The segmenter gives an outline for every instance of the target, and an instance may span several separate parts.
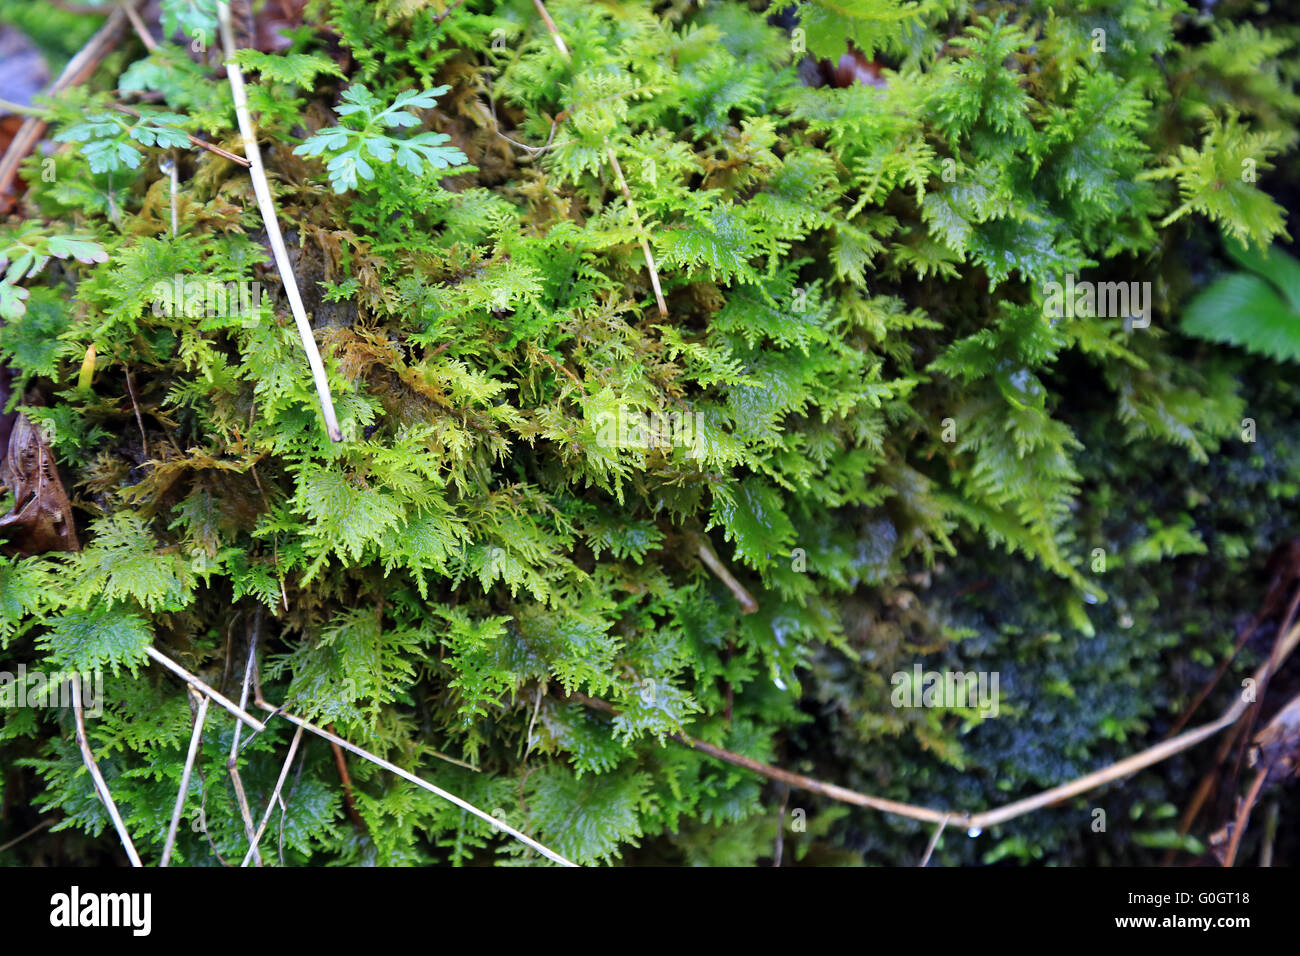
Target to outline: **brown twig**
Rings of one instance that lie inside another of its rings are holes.
[[[23,841],[57,822],[55,818],[51,817],[42,821],[24,833],[0,846],[0,854],[16,846]]]
[[[191,134],[186,133],[187,136],[192,145],[196,146],[244,167],[248,169],[251,165],[249,160],[215,145],[207,142]]]
[[[1244,629],[1238,638],[1232,650],[1221,662],[1215,674],[1201,689],[1192,703],[1185,708],[1166,735],[1171,737],[1177,734],[1206,699],[1217,685],[1252,633],[1258,622],[1253,620],[1250,626]]]
[[[1180,820],[1178,832],[1180,836],[1187,834],[1213,789],[1218,773],[1218,769],[1244,730],[1244,725],[1237,724],[1223,738],[1213,760],[1200,782]],[[1168,866],[1172,864],[1177,852],[1177,848],[1170,848],[1163,859],[1163,865]]]
[[[351,780],[343,750],[335,741],[329,741],[343,790],[343,796],[345,809],[355,828],[361,831],[365,831],[365,824],[355,805]],[[331,733],[335,733],[334,725],[330,724],[326,727]],[[299,733],[303,730],[299,726]]]
[[[570,370],[563,364],[559,362],[542,348],[528,343],[527,350],[530,355],[536,355],[541,357],[557,371],[562,372],[570,378],[581,390],[583,382]]]
[[[941,811],[864,794],[804,775],[791,772],[680,733],[668,735],[674,740],[717,759],[752,771],[766,777],[846,803],[933,823],[950,822],[972,829],[983,829],[1059,802],[1134,773],[1195,745],[1237,722],[1249,707],[1248,703],[1239,697],[1218,719],[1069,782],[996,809],[974,814]],[[1271,666],[1279,665],[1300,641],[1300,626],[1295,626],[1279,644],[1273,657],[1257,673],[1257,677]],[[617,715],[618,709],[608,702],[575,692],[568,696],[600,712]]]
[[[1178,834],[1185,835],[1201,811],[1217,780],[1220,767],[1238,740],[1248,740],[1250,727],[1239,724],[1223,741],[1208,769],[1202,778],[1187,808],[1180,819]],[[1176,731],[1203,701],[1218,682],[1247,639],[1267,615],[1266,610],[1261,610],[1239,636],[1233,650],[1221,664],[1213,678],[1207,683],[1191,706],[1186,710],[1174,726]],[[1283,646],[1300,608],[1300,589],[1298,587],[1287,609],[1270,655],[1270,664],[1279,650],[1283,650],[1281,658],[1290,653]],[[1172,847],[1165,855],[1162,863],[1167,866],[1172,864],[1177,851]],[[1255,700],[1262,698],[1263,688],[1255,687]]]
[[[158,45],[149,32],[146,26],[131,2],[123,2],[122,7],[133,29],[146,48],[148,52],[152,53]]]
[[[808,790],[843,802],[936,823],[957,815],[902,803],[857,792],[760,762],[744,755],[710,744],[682,733],[671,733],[671,739],[715,758],[800,789]],[[593,709],[612,715],[619,714],[618,709],[608,702],[573,691],[569,697]]]
[[[149,455],[147,443],[147,439],[130,369],[124,364],[124,370],[128,393],[133,407],[134,413],[142,440],[142,455],[144,460],[148,459]]]
[[[1248,713],[1244,736],[1241,740],[1230,777],[1230,789],[1235,791],[1243,761],[1251,745],[1251,741],[1272,676],[1277,672],[1285,658],[1297,644],[1297,635],[1287,629],[1293,620],[1300,594],[1298,590],[1265,664],[1257,670],[1254,676],[1255,690],[1254,699]]]
[[[215,145],[207,142],[188,132],[185,134],[192,145],[196,146],[244,167],[248,169],[251,165],[249,160]],[[125,114],[139,118],[143,117],[141,112],[123,104],[115,104],[114,109]]]
[[[117,7],[109,15],[106,21],[79,52],[72,58],[59,76],[46,91],[45,95],[52,96],[88,79],[106,55],[116,46],[126,29],[128,21],[123,7]],[[8,195],[22,161],[36,146],[44,134],[48,124],[42,119],[28,118],[20,127],[0,162],[0,200],[11,199]],[[137,0],[127,0],[133,4]]]
[[[1257,774],[1246,796],[1239,801],[1229,844],[1224,857],[1224,867],[1231,867],[1262,788],[1272,774],[1278,781],[1297,774],[1297,745],[1300,741],[1300,695],[1297,695],[1277,712],[1266,726],[1250,741],[1250,766],[1258,766]],[[1266,834],[1266,842],[1272,838]]]
[[[1158,763],[1211,737],[1238,720],[1248,707],[1244,701],[1238,700],[1224,715],[1212,722],[1163,742],[1100,770],[1037,795],[973,817],[969,826],[983,828],[997,824],[1064,799],[1079,795],[1101,785],[1130,775],[1153,764]]]
[[[706,567],[726,585],[741,605],[742,613],[747,614],[756,612],[759,608],[757,601],[731,573],[713,551],[706,540],[701,537],[698,541],[697,552]]]
[[[1257,773],[1247,794],[1240,802],[1228,846],[1226,850],[1223,864],[1224,868],[1230,868],[1234,865],[1235,859],[1251,813],[1268,774],[1268,767],[1261,767]]]
[[[465,1],[463,0],[454,0],[442,13],[435,15],[432,19],[432,23],[439,24],[442,22],[456,9]]]
[[[1239,636],[1232,650],[1224,659],[1211,679],[1203,686],[1195,699],[1182,713],[1169,731],[1168,737],[1177,734],[1217,685],[1256,628],[1261,624],[1266,611],[1261,610]],[[1278,633],[1285,634],[1294,622],[1297,611],[1300,607],[1300,588],[1297,588],[1285,614]]]

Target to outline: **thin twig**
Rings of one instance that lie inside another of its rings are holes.
[[[526,351],[529,357],[540,357],[557,371],[561,371],[566,375],[580,388],[582,388],[582,381],[570,370],[564,365],[556,360],[543,349],[532,344],[528,343],[526,347]]]
[[[191,144],[247,168],[251,166],[250,161],[222,148],[207,142],[190,133],[185,133]],[[115,104],[114,107],[117,111],[140,118],[143,114],[139,111],[123,104]]]
[[[249,160],[206,141],[187,133],[188,138],[191,144],[247,168],[252,168]]]
[[[1184,733],[1080,778],[993,810],[971,815],[933,809],[872,796],[779,768],[680,733],[669,734],[674,740],[708,755],[767,777],[846,803],[932,823],[951,822],[970,829],[984,829],[1069,798],[1134,773],[1195,745],[1237,722],[1250,706],[1239,696],[1223,715],[1215,721]],[[1278,645],[1273,656],[1256,673],[1257,678],[1280,665],[1300,641],[1299,625],[1292,629]],[[618,709],[608,702],[574,692],[568,696],[596,710],[617,715]]]
[[[1258,771],[1247,794],[1240,802],[1228,846],[1224,858],[1223,867],[1231,868],[1234,864],[1241,840],[1248,824],[1251,813],[1268,774],[1268,766],[1263,766]]]
[[[48,96],[53,96],[68,88],[85,82],[103,59],[115,46],[125,32],[128,22],[123,7],[116,7],[109,15],[106,21],[79,52],[72,58],[59,76],[44,93]],[[22,160],[33,150],[44,134],[47,124],[44,119],[32,117],[25,120],[14,137],[0,162],[0,212],[4,211],[9,191]],[[137,0],[127,0],[133,4]]]
[[[1224,858],[1224,867],[1232,867],[1257,799],[1270,774],[1277,769],[1279,777],[1289,777],[1294,768],[1291,754],[1300,735],[1300,695],[1297,695],[1277,712],[1267,726],[1258,733],[1248,745],[1243,745],[1243,751],[1249,748],[1252,766],[1258,764],[1259,768],[1246,796],[1239,800],[1229,843]],[[1280,666],[1281,661],[1271,657],[1269,666]],[[1266,842],[1272,839],[1266,833]],[[1255,710],[1257,715],[1259,706],[1257,702]]]
[[[218,2],[218,16],[226,60],[226,68],[254,191],[267,235],[312,373],[328,435],[332,441],[338,442],[342,440],[324,366],[307,316],[279,226],[273,199],[263,166],[255,130],[249,110],[242,72],[233,59],[235,48],[229,3]]]
[[[51,817],[42,821],[24,833],[0,846],[0,853],[7,851],[20,843],[26,839],[57,822],[56,818]]]
[[[1204,774],[1187,808],[1180,819],[1178,833],[1181,837],[1189,832],[1214,787],[1218,774],[1218,769],[1232,749],[1234,743],[1244,731],[1244,725],[1238,724],[1233,727],[1230,732],[1223,737],[1208,770]],[[1164,856],[1162,865],[1171,866],[1178,852],[1177,848],[1171,847]]]
[[[1250,728],[1244,724],[1236,726],[1224,739],[1181,818],[1178,831],[1180,836],[1187,833],[1203,807],[1217,781],[1220,767],[1237,740],[1248,739]],[[1224,659],[1214,677],[1205,686],[1192,705],[1186,709],[1175,725],[1175,729],[1181,726],[1217,684],[1236,655],[1265,616],[1261,611],[1241,633],[1232,652]],[[1300,606],[1300,589],[1298,587],[1289,605],[1278,633],[1270,659],[1281,649],[1281,659],[1291,652],[1285,645]],[[1177,848],[1171,847],[1164,856],[1163,865],[1171,865],[1177,853]],[[1264,688],[1256,685],[1254,696],[1257,701],[1262,698]]]
[[[462,799],[416,776],[408,771],[290,713],[259,698],[255,702],[258,706],[295,724],[371,762],[411,783],[445,799],[464,810],[484,820],[496,829],[513,837],[553,861],[565,866],[577,865],[505,823]]]
[[[705,539],[701,538],[698,542],[697,553],[703,562],[729,589],[741,605],[742,613],[747,614],[756,612],[759,608],[757,601],[752,596],[731,573],[716,555]]]
[[[539,683],[536,689],[535,698],[535,703],[525,738],[521,763],[526,763],[528,755],[531,751],[531,746],[533,739],[533,731],[539,714],[542,696],[542,685]]]
[[[673,740],[720,760],[801,789],[812,791],[842,802],[871,808],[929,822],[938,823],[950,816],[955,820],[962,819],[959,815],[929,809],[860,793],[806,776],[766,764],[746,756],[705,742],[680,732],[667,735]],[[605,701],[574,692],[569,697],[597,710],[613,715],[619,713],[617,708]]]
[[[947,825],[949,817],[946,816],[936,827],[931,837],[924,855],[919,864],[919,868],[926,868],[940,838]]]
[[[124,364],[124,371],[129,395],[142,440],[142,453],[143,459],[147,460],[149,456],[147,439],[130,369]]]
[[[330,744],[336,767],[343,790],[344,807],[355,828],[362,831],[366,829],[364,821],[361,817],[355,805],[351,780],[343,750],[338,744],[331,741]],[[327,727],[333,734],[334,729],[332,724]],[[302,728],[298,728],[300,733]]]
[[[1285,623],[1279,637],[1275,640],[1269,659],[1253,675],[1256,691],[1245,724],[1245,734],[1240,743],[1236,760],[1229,778],[1231,790],[1235,791],[1242,763],[1250,747],[1256,724],[1259,718],[1272,675],[1278,671],[1285,659],[1300,641],[1300,626],[1287,631]],[[1292,609],[1296,606],[1293,600]]]
[[[552,120],[547,142],[541,147],[535,147],[512,138],[501,132],[500,124],[496,114],[495,107],[492,97],[488,94],[489,110],[484,110],[481,103],[476,103],[480,112],[489,117],[493,123],[497,135],[507,142],[532,154],[528,159],[533,158],[551,149],[569,142],[559,143],[554,143],[555,133],[561,122],[561,117],[567,116],[567,110]]]
[[[220,693],[151,646],[145,648],[145,653],[154,660],[206,695],[257,732],[265,731],[265,725]]]
[[[1261,611],[1242,631],[1230,653],[1226,655],[1213,676],[1201,689],[1195,699],[1182,713],[1169,732],[1169,736],[1175,735],[1185,724],[1218,684],[1231,664],[1260,623],[1265,612]],[[1285,613],[1279,634],[1285,634],[1294,622],[1300,605],[1300,588],[1297,588]]]
[[[80,675],[69,680],[76,727],[76,740],[97,792],[109,815],[133,867],[141,867],[142,863],[89,746],[85,727],[80,688]]]
[[[283,806],[280,796],[285,781],[302,738],[303,728],[298,726],[292,739],[290,748],[282,767],[281,772],[262,820],[255,833],[251,844],[240,866],[247,866],[250,859],[257,850],[258,844],[264,832],[273,811],[278,802]]]
[[[169,188],[171,229],[173,239],[177,237],[179,229],[178,206],[178,172],[176,160],[170,156],[160,161],[160,169],[169,176]]]
[[[659,311],[663,318],[668,318],[668,312],[654,258],[650,248],[646,231],[639,216],[631,193],[614,150],[611,146],[607,151],[610,163],[629,208],[649,272]]]
[[[209,701],[208,697],[198,693],[191,688],[189,693],[198,700],[192,735],[168,831],[160,864],[164,868],[168,866],[177,834],[180,819],[187,796],[192,771],[200,743]]]
[[[280,801],[281,811],[278,832],[278,857],[280,866],[284,867],[284,833],[287,816],[287,802],[291,801],[301,779],[303,770],[305,766],[306,748],[304,747],[300,756],[293,786],[290,789],[288,796]]]
[[[255,832],[252,821],[251,812],[240,774],[238,772],[235,758],[231,758],[227,765],[244,825],[246,838],[250,841],[250,847],[254,852],[257,867],[263,864],[254,844]]]
[[[1186,732],[1084,777],[990,812],[974,815],[966,825],[970,827],[985,828],[1082,793],[1134,773],[1187,749],[1216,734],[1239,719],[1246,709],[1247,704],[1239,699],[1223,716],[1210,723]]]
[[[159,46],[149,32],[146,26],[131,2],[122,3],[122,8],[130,22],[133,29],[148,51],[151,53]]]
[[[464,0],[455,0],[455,2],[451,3],[443,12],[432,17],[432,23],[439,24],[445,20],[452,12],[464,2]]]
[[[541,0],[534,0],[534,4],[545,25],[562,57],[567,61],[571,58],[569,51],[555,24]]]
[[[238,769],[238,755],[242,725],[236,721],[230,752],[227,763],[227,769],[232,779],[250,847],[257,866],[262,866],[261,856],[257,851],[255,833],[251,812]],[[259,604],[258,613],[254,621],[253,632],[249,642],[248,657],[241,692],[240,707],[244,709],[247,705],[256,657],[256,650],[261,617]]]

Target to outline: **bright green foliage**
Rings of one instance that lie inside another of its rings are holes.
[[[456,148],[441,146],[450,138],[447,134],[426,132],[401,140],[386,135],[381,131],[387,128],[402,128],[417,125],[420,121],[409,109],[430,109],[448,88],[444,86],[422,92],[406,92],[398,95],[391,105],[381,110],[382,103],[362,85],[355,85],[342,92],[343,104],[336,109],[340,116],[351,117],[351,124],[360,123],[359,128],[343,125],[318,133],[296,148],[294,153],[306,156],[329,155],[327,167],[334,190],[340,193],[357,187],[358,179],[374,180],[374,173],[363,154],[384,163],[393,161],[413,175],[420,175],[423,168],[422,160],[436,170],[466,163],[464,154]],[[299,78],[311,76],[287,69],[277,76],[273,70],[270,78],[292,78],[296,85],[303,85]]]
[[[328,441],[296,331],[267,258],[247,175],[210,152],[187,153],[180,174],[181,229],[170,230],[170,182],[149,162],[126,187],[101,157],[156,149],[139,131],[199,129],[233,142],[235,120],[215,81],[173,48],[135,61],[122,88],[157,92],[176,121],[78,128],[88,92],[60,106],[61,134],[99,149],[57,157],[55,183],[30,177],[42,216],[95,231],[109,261],[68,267],[0,335],[0,353],[44,390],[28,414],[44,427],[78,501],[85,551],[0,564],[0,634],[15,655],[68,667],[119,667],[90,738],[143,854],[159,853],[190,727],[183,689],[156,668],[133,669],[150,641],[237,697],[251,633],[257,632],[263,694],[519,826],[575,861],[754,862],[769,855],[780,798],[754,776],[667,739],[682,732],[762,761],[806,759],[837,783],[970,811],[1056,783],[1138,744],[1179,693],[1146,694],[1187,625],[1128,631],[1106,599],[1145,590],[1089,571],[1096,543],[1154,576],[1217,545],[1167,492],[1123,529],[1107,527],[1110,462],[1212,469],[1210,455],[1237,435],[1247,399],[1225,359],[1188,360],[1170,289],[1186,287],[1180,237],[1207,228],[1266,244],[1285,232],[1279,205],[1239,172],[1245,152],[1264,170],[1281,155],[1300,105],[1277,76],[1242,77],[1239,62],[1271,63],[1286,47],[1271,31],[1220,24],[1198,34],[1183,3],[1150,0],[997,6],[887,0],[798,4],[808,51],[836,58],[850,43],[883,62],[882,83],[813,88],[800,79],[796,38],[744,4],[547,3],[571,56],[563,57],[530,3],[316,0],[306,16],[334,38],[298,31],[285,58],[239,52],[296,274],[323,348],[344,442]],[[350,757],[355,829],[327,746],[309,741],[285,817],[286,864],[539,863],[535,855],[431,795]],[[19,752],[68,827],[111,838],[57,712],[0,716],[0,741]],[[243,858],[243,823],[223,772],[231,729],[213,716],[189,803],[180,858],[191,864]],[[1004,716],[985,722],[956,707],[906,712],[889,706],[890,673],[928,658],[1003,671]],[[910,825],[822,813],[792,859],[909,862]],[[1155,286],[1151,328],[1114,316],[1049,316],[1044,285],[1069,275]],[[153,308],[156,285],[175,278],[264,284],[270,300],[250,311],[188,317]],[[239,755],[250,804],[266,806],[291,733],[275,718]],[[1052,847],[1034,821],[1010,825],[984,860],[1037,858]],[[1279,450],[1265,469],[1280,501],[1300,469]],[[997,568],[998,587],[961,605],[974,566]],[[1233,552],[1235,572],[1265,543],[1263,531]],[[642,240],[654,259],[668,311],[659,313]],[[99,358],[89,388],[76,385],[90,347]],[[1201,654],[1222,649],[1218,634],[1187,637]]]
[[[1248,271],[1229,274],[1219,279],[1188,305],[1182,324],[1183,331],[1198,337],[1241,346],[1251,351],[1278,359],[1300,360],[1300,262],[1277,247],[1261,252],[1252,248],[1228,245],[1229,255]]]
[[[1250,133],[1242,129],[1235,114],[1229,113],[1226,122],[1211,114],[1206,121],[1204,141],[1200,150],[1187,146],[1180,147],[1179,156],[1162,169],[1151,174],[1148,178],[1177,178],[1183,203],[1161,223],[1167,226],[1193,210],[1219,223],[1238,242],[1256,241],[1263,245],[1283,231],[1283,209],[1252,185],[1257,169],[1270,169],[1269,159],[1295,138],[1272,131]]]
[[[218,27],[217,16],[218,0],[161,0],[161,18],[164,31],[169,36],[173,36],[179,31],[190,37],[198,35],[208,40],[214,39]]]
[[[244,70],[256,70],[264,82],[286,83],[297,87],[310,88],[318,76],[342,77],[343,73],[338,64],[324,55],[295,53],[279,55],[269,54],[247,49],[237,50],[233,59]]]
[[[186,117],[171,113],[150,110],[142,112],[138,117],[110,112],[93,113],[86,117],[85,121],[62,129],[54,138],[59,141],[85,143],[81,150],[93,173],[100,173],[139,168],[142,155],[140,146],[177,147],[188,145],[188,137],[184,131],[175,127],[186,122]]]
[[[107,261],[107,254],[101,245],[90,236],[54,233],[38,226],[25,225],[14,231],[0,234],[0,270],[4,270],[0,282],[0,317],[12,320],[20,318],[25,313],[29,291],[17,284],[24,279],[33,278],[40,274],[51,258],[66,259],[72,258],[87,265]]]
[[[849,44],[871,58],[879,50],[895,52],[902,48],[911,29],[918,25],[923,5],[907,0],[806,0],[797,6],[799,23],[806,36],[807,49],[816,55],[836,60],[848,50]],[[928,13],[937,14],[942,4],[930,4]]]

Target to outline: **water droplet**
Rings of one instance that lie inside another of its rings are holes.
[[[773,681],[774,685],[779,689],[783,691],[787,690],[787,686],[784,682],[779,676],[774,676]]]
[[[1094,604],[1094,605],[1098,603],[1098,597],[1091,592],[1085,592],[1084,597],[1085,602],[1089,604]]]
[[[975,838],[981,835],[982,829],[977,827],[973,827],[968,830],[968,837]]]

